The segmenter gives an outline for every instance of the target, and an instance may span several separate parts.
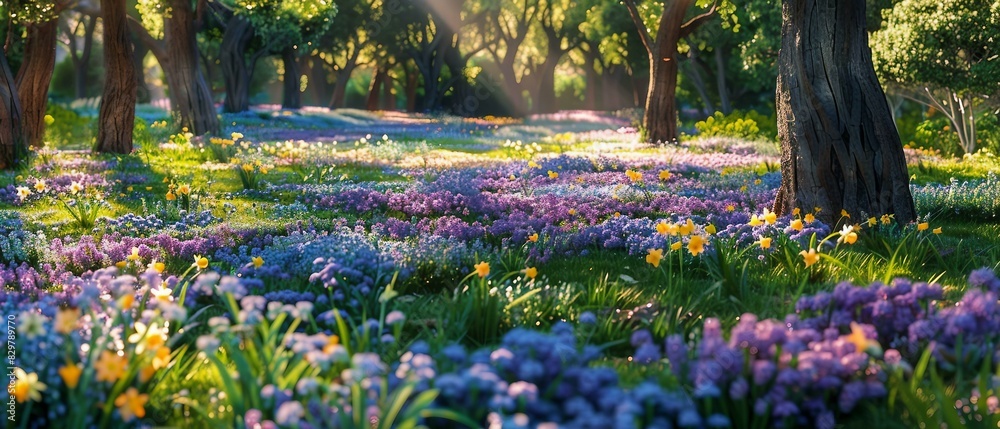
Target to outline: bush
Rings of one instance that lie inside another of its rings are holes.
[[[718,136],[739,138],[753,140],[777,140],[776,118],[765,116],[753,110],[747,112],[735,111],[728,115],[718,112],[705,120],[697,122],[695,126],[700,136],[707,137]]]

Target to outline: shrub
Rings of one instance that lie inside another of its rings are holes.
[[[700,136],[708,137],[713,136],[719,136],[740,138],[754,140],[760,139],[771,140],[777,140],[777,129],[775,117],[765,116],[753,110],[747,112],[735,111],[727,115],[717,111],[713,116],[694,124]]]

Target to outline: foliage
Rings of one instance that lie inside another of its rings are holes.
[[[745,112],[735,111],[728,115],[718,112],[703,121],[696,122],[695,126],[700,136],[710,137],[718,136],[739,138],[749,140],[763,139],[777,141],[777,126],[774,117],[767,117],[753,110]]]
[[[92,142],[95,137],[93,130],[95,118],[83,116],[73,110],[56,103],[47,103],[46,114],[52,117],[45,129],[45,140],[46,144],[56,148],[71,149],[90,148]]]

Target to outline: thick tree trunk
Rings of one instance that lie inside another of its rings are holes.
[[[419,74],[409,67],[404,67],[406,81],[404,86],[405,88],[406,106],[406,110],[410,112],[416,111],[417,102],[416,95],[419,84]]]
[[[304,94],[304,104],[312,106],[323,106],[327,105],[329,100],[326,97],[333,91],[331,83],[327,80],[329,71],[324,60],[317,56],[310,56],[301,60],[306,66],[306,76],[308,76],[310,89]]]
[[[231,113],[243,112],[249,110],[249,89],[252,72],[246,62],[246,51],[254,33],[253,28],[249,21],[241,16],[235,14],[228,22],[220,47],[220,59],[225,90],[225,99],[223,107],[224,112]]]
[[[385,77],[382,82],[382,88],[380,104],[381,110],[391,111],[396,109],[396,98],[393,92],[393,79],[386,73]]]
[[[48,91],[54,69],[58,26],[58,17],[46,22],[30,24],[27,29],[28,35],[24,50],[24,59],[15,79],[19,97],[22,104],[25,133],[31,146],[36,147],[42,147],[44,143],[44,132],[45,128],[44,117],[46,113]]]
[[[694,4],[694,0],[676,0],[669,3],[664,11],[656,36],[655,48],[650,57],[650,79],[643,122],[645,130],[645,141],[652,143],[665,143],[676,142],[678,136],[676,98],[675,99],[678,67],[677,45],[681,36],[681,28],[687,10]]]
[[[536,108],[536,112],[544,114],[556,112],[558,109],[556,104],[555,83],[555,72],[561,53],[548,55],[540,69],[538,79],[538,87]]]
[[[297,55],[295,49],[284,49],[281,56],[283,63],[284,70],[283,81],[283,95],[282,108],[287,109],[299,109],[302,107],[300,86],[301,76],[301,71],[297,59]]]
[[[782,183],[773,209],[778,215],[790,212],[797,207],[807,210],[820,206],[819,218],[832,225],[839,217],[842,209],[858,218],[894,214],[897,222],[910,222],[916,218],[902,146],[886,98],[874,72],[865,24],[865,0],[783,0],[782,42],[778,61],[777,106],[779,133],[782,149]]]
[[[21,105],[16,88],[14,76],[8,64],[5,52],[0,51],[0,170],[19,168],[27,161],[27,139],[24,133]]]
[[[341,108],[345,107],[347,88],[354,70],[356,67],[353,63],[348,66],[343,68],[337,75],[334,83],[333,90],[329,107],[332,109]]]
[[[219,120],[213,103],[212,96],[199,65],[199,58],[194,25],[195,17],[189,0],[171,0],[172,13],[169,18],[164,17],[164,34],[165,56],[158,59],[164,71],[169,88],[172,109],[179,113],[180,125],[188,128],[193,134],[219,133]]]
[[[133,150],[132,134],[134,126],[135,107],[137,92],[132,46],[127,25],[126,0],[101,0],[103,28],[104,62],[106,74],[104,89],[99,111],[99,126],[95,151],[128,154]]]
[[[91,61],[90,61],[97,18],[93,16],[83,17],[80,19],[87,19],[84,24],[84,36],[82,50],[78,58],[74,58],[74,64],[75,68],[74,73],[74,94],[76,99],[86,98],[88,96],[87,91],[89,87],[89,75],[91,68]],[[76,40],[70,39],[74,42]]]
[[[135,73],[137,92],[137,103],[149,103],[151,100],[150,90],[145,78],[145,71],[144,60],[150,49],[134,33],[130,32],[131,36],[132,45],[134,49],[133,54],[133,65]]]
[[[383,86],[383,80],[387,78],[387,75],[385,71],[381,69],[377,69],[375,74],[371,82],[368,96],[366,102],[366,110],[375,111],[379,109],[379,99],[380,101],[379,93]]]

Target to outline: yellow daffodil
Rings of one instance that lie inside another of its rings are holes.
[[[134,326],[135,330],[127,339],[129,343],[136,344],[136,353],[140,354],[147,350],[156,350],[165,345],[167,338],[167,329],[159,327],[158,322],[147,326],[144,322],[135,322]]]
[[[474,265],[475,270],[480,278],[483,278],[489,275],[490,271],[490,266],[486,261],[482,261],[479,263]]]
[[[148,401],[149,394],[140,394],[136,388],[130,387],[123,393],[116,398],[114,402],[115,406],[118,407],[121,417],[124,422],[128,422],[136,418],[143,418],[146,413],[144,407]]]
[[[58,369],[58,373],[65,384],[70,389],[74,389],[78,385],[79,379],[83,371],[82,367],[74,363],[69,363],[65,366],[63,366]]]
[[[678,242],[675,242],[670,245],[670,249],[673,251],[678,251],[682,248],[683,244],[681,241],[676,241]]]
[[[880,355],[881,349],[879,342],[873,339],[869,339],[861,326],[855,322],[851,322],[851,333],[844,339],[849,343],[854,344],[856,353],[867,353],[870,351]]]
[[[76,194],[83,191],[84,190],[84,186],[78,182],[74,180],[71,184],[70,188],[70,192],[75,195]]]
[[[41,392],[46,391],[47,385],[39,380],[37,373],[26,373],[22,368],[16,368],[14,372],[16,379],[13,390],[14,399],[18,402],[23,403],[29,400],[37,402],[41,400]]]
[[[923,222],[917,224],[917,230],[920,231],[924,231],[928,229],[929,227],[929,223],[925,222]]]
[[[795,216],[799,216],[801,212],[801,209],[799,208],[795,208],[793,211],[793,215]]]
[[[163,273],[163,272],[165,268],[165,264],[161,262],[159,262],[154,259],[150,263],[147,267],[147,269],[151,269],[157,272],[158,273]]]
[[[126,258],[129,261],[135,262],[140,260],[141,258],[139,251],[140,251],[139,247],[132,247],[131,252]]]
[[[664,235],[668,235],[669,231],[669,227],[667,222],[662,222],[662,221],[656,224],[656,230],[659,234]]]
[[[749,223],[750,226],[755,227],[762,225],[763,225],[764,221],[757,216],[759,215],[753,214]]]
[[[693,231],[695,227],[693,222],[689,217],[684,224],[678,225],[678,233],[683,236],[690,235]]]
[[[530,279],[535,279],[538,273],[538,271],[536,267],[528,267],[524,272],[526,276]]]
[[[883,225],[887,225],[891,223],[893,218],[894,218],[894,215],[887,214],[883,214],[880,220]]]
[[[79,320],[81,316],[81,311],[76,308],[69,308],[67,309],[60,309],[55,316],[54,327],[57,332],[63,334],[68,334],[72,332],[76,329]]]
[[[568,213],[570,216],[574,216],[578,213],[577,212],[574,208],[570,208],[568,211]]]
[[[528,163],[528,167],[531,168],[540,168],[541,166],[537,163],[534,161],[529,161]]]
[[[264,263],[264,262],[263,258],[259,256],[256,256],[252,258],[252,263],[255,268],[260,268]]]
[[[551,179],[555,179],[559,177],[559,173],[551,170],[550,169],[547,173],[549,178]]]
[[[633,182],[638,182],[642,180],[642,173],[637,171],[633,170],[630,169],[625,172],[626,176]]]
[[[704,229],[707,234],[712,235],[716,234],[717,230],[716,226],[713,224],[708,224]]]
[[[120,356],[116,353],[109,350],[104,350],[94,364],[94,368],[96,372],[96,380],[113,383],[125,374],[127,367],[127,361],[125,357]]]
[[[849,213],[845,210],[847,209],[842,209],[841,212],[841,217],[845,218],[849,218],[851,217]]]
[[[763,212],[762,218],[768,226],[769,225],[774,224],[776,221],[777,217],[776,213],[770,211],[769,209],[765,208]]]
[[[179,186],[178,186],[177,190],[178,194],[182,195],[186,195],[190,194],[191,190],[191,188],[189,184],[183,184]]]
[[[704,245],[708,242],[702,236],[698,235],[693,235],[690,239],[687,247],[692,256],[697,256],[704,251]]]
[[[818,214],[819,213],[822,211],[822,208],[818,206],[814,207],[814,213]]]
[[[940,234],[944,231],[942,231],[942,227],[939,227],[932,230],[933,235],[934,234]]]
[[[873,227],[877,224],[877,220],[876,217],[870,217],[869,219],[868,217],[867,223],[869,227]]]
[[[28,187],[21,186],[16,188],[17,195],[22,201],[32,194]]]
[[[764,249],[768,249],[771,247],[772,239],[771,237],[762,237],[758,242],[761,248]]]
[[[123,310],[131,308],[134,303],[135,299],[133,293],[127,293],[123,295],[116,301],[119,309]]]
[[[538,233],[534,233],[528,236],[528,241],[533,243],[538,241],[539,237],[539,235]]]
[[[161,284],[160,287],[154,288],[150,290],[151,293],[154,299],[160,302],[168,303],[173,301],[172,290],[173,289],[165,287],[165,284]]]
[[[127,266],[127,261],[123,261],[116,262],[115,266],[119,269],[125,269]]]
[[[804,216],[804,220],[806,224],[810,224],[814,222],[815,221],[815,217],[813,214],[809,213]]]
[[[646,258],[646,262],[654,266],[655,267],[659,267],[660,262],[663,258],[663,249],[649,249]]]
[[[855,230],[853,225],[845,225],[840,232],[840,237],[837,242],[843,242],[847,244],[853,244],[857,241],[858,237],[857,233],[853,231]]]
[[[804,228],[803,221],[799,219],[794,219],[789,224],[790,228],[796,231],[802,231]]]
[[[820,257],[815,248],[810,248],[808,252],[804,250],[799,253],[803,257],[806,267],[809,267],[819,261]]]
[[[176,196],[172,191],[168,191],[168,192],[165,197],[167,201],[172,201],[176,200]]]
[[[205,257],[198,255],[194,255],[194,261],[193,266],[197,267],[200,270],[204,270],[208,268],[209,264],[209,260]]]
[[[669,171],[665,170],[661,170],[658,176],[660,180],[665,181],[670,179],[672,175]]]
[[[728,204],[725,208],[726,211],[729,212],[734,212],[736,209],[735,205],[731,204]]]
[[[243,138],[245,136],[241,133],[237,132],[232,132],[231,135],[231,140],[236,141]]]

